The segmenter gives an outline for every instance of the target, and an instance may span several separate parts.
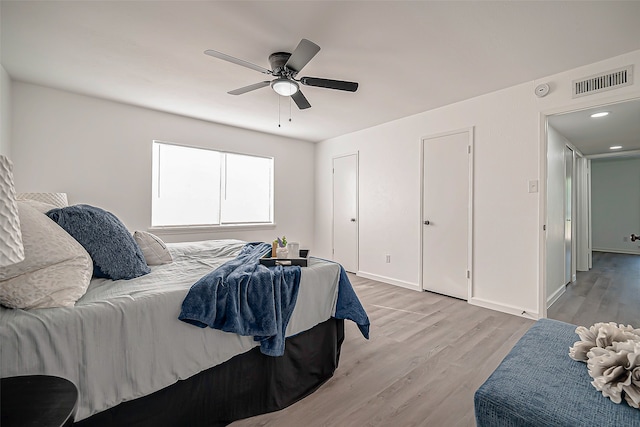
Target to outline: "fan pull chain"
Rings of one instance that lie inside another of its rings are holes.
[[[282,96],[277,95],[278,101],[278,126],[280,129],[281,125],[281,100]],[[289,117],[288,121],[292,123],[292,101],[290,95],[289,98]]]

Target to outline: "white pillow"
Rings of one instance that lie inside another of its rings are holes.
[[[147,265],[159,265],[171,263],[173,260],[164,242],[156,235],[143,231],[135,231],[133,236],[136,242],[141,249]]]
[[[66,193],[49,193],[40,192],[36,193],[16,193],[16,200],[32,200],[41,202],[53,205],[60,208],[68,206],[68,199]]]
[[[23,261],[0,269],[0,303],[7,307],[24,309],[74,306],[75,302],[86,292],[93,272],[93,264],[89,255],[83,247],[65,231],[49,218],[24,202],[18,201],[18,206],[25,256]]]
[[[39,201],[27,199],[19,201],[22,203],[27,204],[35,209],[39,212],[44,214],[45,213],[53,209],[57,209],[57,206],[47,203]]]

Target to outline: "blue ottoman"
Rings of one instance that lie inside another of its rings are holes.
[[[616,404],[605,397],[590,384],[591,380],[585,363],[574,361],[568,355],[569,349],[579,338],[575,332],[576,326],[555,320],[541,319],[530,328],[481,387],[476,392],[474,398],[476,423],[478,427],[517,426],[574,426],[578,427],[597,426],[640,426],[640,410],[630,407],[626,403]]]

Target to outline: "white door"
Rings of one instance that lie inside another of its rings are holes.
[[[423,139],[423,252],[422,285],[423,289],[463,299],[469,299],[470,249],[470,197],[471,157],[470,130],[443,136]]]
[[[333,260],[341,264],[347,272],[358,272],[358,220],[357,189],[357,154],[333,158]]]

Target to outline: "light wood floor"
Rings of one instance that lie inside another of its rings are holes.
[[[371,340],[365,340],[351,321],[345,321],[346,338],[342,348],[340,364],[333,377],[313,394],[284,410],[235,422],[231,426],[309,426],[474,426],[473,394],[534,321],[470,305],[463,301],[431,293],[421,293],[349,275],[350,279],[371,320]]]
[[[587,327],[598,322],[614,322],[640,327],[640,256],[636,255],[618,254],[602,252],[593,252],[593,268],[587,272],[577,272],[577,281],[568,285],[566,291],[548,310],[547,317]]]

